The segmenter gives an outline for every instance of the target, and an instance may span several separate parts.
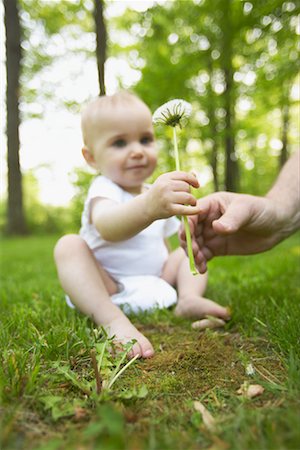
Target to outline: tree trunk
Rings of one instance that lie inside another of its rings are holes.
[[[19,82],[21,66],[21,32],[18,11],[18,7],[17,0],[4,0],[5,16],[6,42],[6,62],[7,84],[7,94],[6,98],[7,106],[7,129],[8,191],[7,224],[7,230],[9,234],[24,234],[26,231],[26,227],[23,208],[22,181],[22,176],[20,168],[19,153],[19,127],[20,123],[19,104],[19,95],[20,89]]]
[[[283,146],[282,147],[279,160],[279,171],[283,166],[288,158],[288,139],[289,117],[289,101],[287,97],[286,103],[283,105],[282,110],[282,138],[281,138]]]
[[[225,96],[225,109],[226,113],[225,120],[225,135],[224,139],[225,149],[225,186],[227,191],[237,191],[238,187],[238,173],[237,160],[235,150],[235,144],[233,128],[234,117],[231,92],[232,90],[232,70],[228,69],[225,69],[225,79],[226,89],[224,94]]]
[[[210,80],[208,95],[209,100],[208,103],[208,117],[210,125],[211,135],[213,143],[211,155],[210,162],[212,169],[213,174],[214,190],[219,191],[218,165],[218,148],[217,137],[218,133],[217,130],[215,113],[214,96],[212,88],[212,81],[213,71],[211,62],[209,62],[208,68]]]
[[[214,189],[215,191],[219,191],[219,184],[218,173],[217,168],[218,170],[217,162],[218,146],[216,140],[216,138],[214,138],[213,141],[213,145],[211,159],[211,163],[213,174]]]
[[[222,62],[225,81],[224,102],[224,107],[226,112],[224,136],[225,156],[225,188],[229,191],[237,191],[238,187],[238,165],[235,150],[234,127],[234,103],[233,80],[232,51],[232,34],[233,32],[230,18],[231,10],[231,0],[227,0],[226,5],[224,8],[223,35],[223,55]]]
[[[100,89],[100,96],[105,95],[105,79],[104,68],[106,57],[106,29],[104,21],[103,12],[103,0],[94,0],[94,18],[95,22],[96,42],[96,55],[97,61],[98,77]]]

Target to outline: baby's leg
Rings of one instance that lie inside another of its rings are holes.
[[[207,274],[192,275],[189,268],[189,261],[182,248],[179,248],[171,253],[163,271],[162,278],[171,284],[176,285],[178,293],[178,302],[175,311],[176,314],[180,316],[194,318],[201,318],[210,315],[222,318],[223,319],[229,319],[229,314],[227,309],[210,300],[203,297],[207,283]]]
[[[134,339],[138,340],[133,349],[133,355],[139,354],[146,358],[152,356],[154,352],[153,348],[149,341],[133,326],[129,320],[117,306],[112,303],[110,296],[117,292],[117,287],[114,281],[102,267],[98,264],[91,251],[83,239],[77,235],[66,235],[59,240],[55,247],[54,256],[60,281],[63,288],[74,304],[80,311],[92,318],[96,324],[104,326],[107,330],[110,336],[115,336],[117,341],[124,343]]]

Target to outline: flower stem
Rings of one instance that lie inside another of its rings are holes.
[[[119,372],[114,375],[114,376],[110,381],[108,387],[108,389],[110,389],[119,376],[140,356],[139,354],[138,354],[130,360]]]
[[[193,275],[198,275],[198,272],[195,266],[195,263],[192,249],[192,245],[190,229],[187,217],[185,215],[183,218],[185,231],[186,237],[187,247],[187,251],[188,253],[190,270]]]
[[[180,164],[178,148],[177,139],[176,131],[176,127],[174,125],[173,130],[173,140],[174,144],[175,160],[176,170],[178,171],[182,170],[180,168]]]
[[[183,219],[187,245],[187,251],[188,253],[190,270],[193,275],[197,275],[198,273],[197,268],[196,270],[195,263],[192,248],[192,243],[190,229],[187,217],[185,216],[184,215]],[[173,127],[173,138],[174,146],[175,160],[176,170],[180,171],[180,164],[178,148],[176,131],[176,127]]]

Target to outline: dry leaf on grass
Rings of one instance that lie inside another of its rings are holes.
[[[258,396],[264,393],[264,389],[261,385],[257,384],[249,384],[246,382],[244,382],[238,390],[237,392],[238,394],[250,399]]]
[[[253,363],[248,363],[245,369],[245,371],[246,375],[251,376],[255,374],[255,369],[253,365],[251,364]]]
[[[210,318],[203,319],[192,323],[192,328],[201,330],[210,329],[220,328],[225,326],[225,321],[221,319],[213,317],[208,317]]]
[[[79,406],[76,406],[74,410],[74,418],[79,421],[86,418],[89,414],[87,410]]]
[[[212,415],[200,401],[194,401],[194,407],[196,411],[200,412],[204,424],[209,431],[214,432],[216,429],[216,422]]]

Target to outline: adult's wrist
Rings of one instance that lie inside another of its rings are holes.
[[[276,193],[272,191],[266,195],[266,199],[267,199],[271,202],[274,213],[273,231],[273,235],[270,237],[273,245],[275,245],[283,240],[292,234],[300,228],[300,206],[294,203],[289,203],[289,199],[282,198],[278,196],[280,198],[274,198]]]
[[[278,230],[280,234],[280,240],[286,238],[300,228],[300,152],[299,150],[291,156],[282,169],[274,185],[265,197],[269,199],[276,205],[277,213],[279,220],[280,226]]]

